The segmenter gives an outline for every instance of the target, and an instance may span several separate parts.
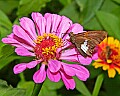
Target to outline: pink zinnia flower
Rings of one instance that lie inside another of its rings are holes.
[[[26,69],[28,68],[29,69],[33,68],[37,65],[39,64],[41,65],[39,70],[33,75],[33,79],[35,83],[41,83],[45,80],[46,76],[47,75],[50,80],[54,82],[58,82],[61,78],[62,79],[67,89],[74,89],[75,87],[75,82],[72,76],[77,76],[80,80],[85,81],[86,81],[89,76],[89,71],[84,67],[80,65],[76,64],[69,64],[62,62],[62,60],[73,61],[78,61],[78,53],[76,53],[75,48],[65,50],[65,48],[71,44],[67,39],[69,39],[69,37],[68,33],[71,32],[78,33],[83,31],[83,27],[79,24],[72,24],[72,21],[66,17],[65,16],[61,16],[54,14],[47,13],[43,16],[39,13],[32,13],[32,20],[26,17],[21,18],[20,21],[20,25],[14,25],[13,28],[13,33],[9,34],[7,38],[3,38],[2,41],[3,42],[7,44],[9,44],[16,47],[15,51],[18,55],[25,56],[31,56],[36,58],[32,61],[28,63],[21,63],[16,65],[13,70],[15,74],[21,73],[22,72]],[[79,54],[80,59],[79,59],[81,63],[86,64],[90,64],[92,60],[91,58],[85,58],[80,55]]]

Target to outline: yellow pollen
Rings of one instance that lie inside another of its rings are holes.
[[[108,58],[107,63],[112,63],[112,60],[109,60]]]
[[[63,43],[62,38],[60,38],[54,34],[50,33],[45,33],[41,36],[38,36],[36,41],[35,39],[35,41],[36,45],[35,50],[36,57],[38,57],[38,59],[42,58],[46,61],[49,59],[53,59],[57,57],[55,57],[56,55],[57,48],[59,48],[63,46]]]

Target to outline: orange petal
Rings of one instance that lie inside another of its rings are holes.
[[[108,70],[109,69],[109,65],[105,64],[103,66],[103,70]]]
[[[108,59],[107,62],[108,63],[112,63],[112,60]]]
[[[104,65],[102,63],[94,62],[92,65],[96,68],[102,67]]]
[[[118,73],[119,75],[120,73],[120,68],[119,67],[115,67],[115,68]]]
[[[115,38],[114,43],[116,46],[116,47],[120,47],[120,45],[118,44],[120,44],[118,40],[116,39]]]
[[[98,59],[94,61],[98,62],[101,62],[103,60],[100,59]]]
[[[114,44],[114,38],[112,37],[108,37],[108,45]]]
[[[114,68],[110,68],[109,70],[108,68],[108,74],[109,78],[114,78],[116,74],[116,72]]]

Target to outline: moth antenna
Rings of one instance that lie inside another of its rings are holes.
[[[66,33],[62,33],[61,36],[62,38],[67,34],[69,33],[67,31]]]
[[[54,31],[53,31],[50,33],[58,33]]]

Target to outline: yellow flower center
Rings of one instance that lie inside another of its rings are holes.
[[[35,39],[36,46],[34,47],[34,51],[37,59],[41,59],[46,62],[50,59],[56,59],[58,55],[56,51],[57,51],[58,48],[62,47],[63,43],[62,38],[60,38],[54,34],[50,33],[46,34],[48,33],[44,33],[42,36],[38,36],[36,40]]]
[[[119,48],[115,47],[113,46],[115,45],[110,46],[106,45],[105,47],[100,50],[99,51],[99,55],[100,59],[109,64],[113,64],[116,65],[120,64],[120,57]]]

